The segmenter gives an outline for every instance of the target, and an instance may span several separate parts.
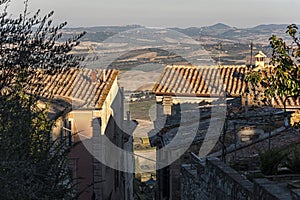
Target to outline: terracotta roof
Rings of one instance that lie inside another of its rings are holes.
[[[43,75],[41,81],[46,84],[43,89],[39,93],[40,96],[44,98],[49,98],[53,96],[58,99],[63,99],[67,102],[71,103],[73,107],[85,108],[89,108],[100,109],[102,106],[111,88],[113,83],[117,77],[118,70],[106,69],[107,70],[95,69],[79,69],[71,68],[71,69],[63,71],[54,75]]]
[[[153,86],[152,92],[158,95],[185,96],[209,97],[220,96],[224,96],[224,92],[226,91],[226,96],[232,96],[236,97],[240,96],[245,89],[246,85],[243,81],[247,67],[245,66],[190,66],[167,66],[163,71],[159,81]]]
[[[286,109],[295,109],[293,108],[299,109],[300,107],[300,97],[299,97],[295,99],[293,98],[288,98],[286,101]],[[272,103],[274,107],[280,108],[284,108],[284,100],[287,98],[284,96],[278,96],[278,95],[274,97],[274,101]]]
[[[223,96],[225,90],[227,97],[240,97],[245,90],[247,84],[243,81],[248,69],[246,66],[166,66],[162,72],[160,78],[154,86],[151,92],[158,96],[180,96],[203,97],[216,97]],[[300,97],[296,99],[288,98],[286,102],[286,109],[295,108],[300,108]],[[272,106],[283,109],[285,96],[277,96],[273,97]],[[261,70],[262,76],[268,76],[268,73],[271,73],[272,66],[267,66],[263,69],[258,67],[254,70]]]

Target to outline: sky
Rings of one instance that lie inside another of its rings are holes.
[[[29,10],[34,11],[40,8],[43,14],[52,10],[55,12],[54,21],[59,22],[67,21],[69,27],[84,27],[110,25],[126,25],[137,24],[149,27],[198,27],[212,25],[218,23],[224,23],[234,27],[242,28],[251,27],[261,24],[289,24],[293,23],[300,24],[299,10],[300,8],[300,0],[29,0]],[[9,11],[16,14],[22,10],[23,6],[23,0],[11,0]]]

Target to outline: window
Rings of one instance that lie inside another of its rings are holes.
[[[62,139],[66,139],[65,140],[66,145],[67,145],[71,146],[72,144],[72,120],[64,120],[64,125],[61,136]]]

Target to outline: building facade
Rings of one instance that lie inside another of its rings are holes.
[[[101,148],[100,137],[106,137],[116,146],[127,151],[132,152],[132,143],[129,138],[123,130],[124,123],[128,123],[128,121],[124,121],[123,93],[117,82],[118,70],[69,69],[58,74],[45,77],[43,81],[47,84],[40,94],[44,98],[48,98],[50,95],[54,97],[50,106],[49,115],[57,121],[53,129],[53,139],[64,137],[68,138],[66,143],[78,143],[71,150],[69,154],[69,166],[72,170],[72,173],[78,192],[83,191],[78,199],[113,199],[117,200],[122,199],[133,199],[133,174],[120,171],[117,166],[109,167],[102,163],[97,158],[97,154],[102,153]],[[122,158],[119,162],[123,165],[133,165],[129,158]],[[112,157],[108,159],[118,159]],[[109,154],[108,150],[104,153]]]

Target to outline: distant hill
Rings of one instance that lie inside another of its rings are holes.
[[[120,32],[125,31],[136,28],[141,28],[144,26],[138,25],[128,25],[124,26],[103,26],[85,27],[68,27],[63,30],[68,31],[80,31],[84,30],[88,32],[105,32],[103,31],[112,32]]]
[[[235,40],[233,41],[244,42],[251,40],[261,43],[261,42],[265,41],[267,42],[269,37],[274,34],[275,34],[281,37],[286,37],[285,31],[288,24],[264,24],[249,28],[240,28],[232,27],[228,25],[222,23],[218,23],[212,26],[198,27],[200,28],[195,27],[182,29],[178,28],[170,28],[180,32],[192,37],[197,37],[195,36],[204,37],[210,37],[215,38],[221,41],[224,39]]]
[[[211,37],[220,40],[224,39],[233,40],[241,42],[252,40],[259,42],[268,41],[268,39],[273,33],[281,37],[285,37],[285,31],[288,24],[264,24],[249,28],[240,28],[232,27],[226,24],[222,23],[218,23],[210,26],[198,27],[181,28],[175,27],[169,29],[180,32],[196,39],[199,37]],[[80,32],[85,31],[87,32],[82,41],[100,42],[118,33],[129,30],[137,28],[142,28],[145,26],[137,25],[128,25],[126,26],[104,26],[86,27],[66,28],[64,29],[66,37],[72,34]]]
[[[249,44],[253,41],[253,53],[262,50],[269,58],[272,54],[272,50],[268,39],[273,35],[281,37],[285,40],[289,39],[286,33],[286,28],[289,24],[264,24],[249,28],[244,28],[232,27],[223,23],[218,23],[210,26],[182,28],[174,27],[169,29],[182,33],[190,37],[199,42],[206,52],[205,56],[209,55],[209,56],[215,63],[219,62],[226,65],[237,64],[249,64],[250,58],[250,49]],[[99,44],[100,49],[95,48],[98,54],[105,58],[109,57],[112,52],[124,52],[123,56],[111,63],[110,67],[115,68],[130,69],[140,65],[148,63],[167,64],[186,64],[189,62],[179,56],[173,55],[172,52],[165,52],[160,49],[152,50],[149,46],[143,35],[140,36],[136,35],[134,39],[141,44],[144,42],[144,48],[139,49],[136,51],[132,51],[128,54],[128,47],[119,46],[115,44],[108,45],[103,49],[100,43],[118,33],[138,28],[143,28],[143,26],[137,25],[130,25],[126,26],[104,26],[86,27],[68,28],[64,29],[64,37],[63,39],[68,38],[79,32],[86,31],[87,33],[82,39],[81,47],[76,48],[75,53],[82,55],[86,55],[91,46],[97,46]],[[197,59],[202,57],[201,51],[192,52],[188,56],[189,59],[193,58]],[[177,48],[176,44],[166,36],[166,42],[175,49]],[[193,49],[192,45],[189,49]]]
[[[185,34],[189,36],[197,36],[201,35],[214,36],[218,36],[222,34],[227,31],[235,29],[225,24],[221,23],[217,23],[217,24],[211,26],[199,27],[192,27],[184,29],[178,28],[169,28],[171,29]]]
[[[285,24],[264,24],[256,26],[252,28],[249,29],[256,30],[268,30],[283,29],[287,29],[285,28],[289,25]]]
[[[212,29],[229,29],[233,28],[228,25],[222,23],[218,23],[213,25],[207,27],[207,28]]]
[[[99,42],[103,41],[108,38],[112,36],[121,32],[127,31],[133,29],[139,28],[143,28],[143,26],[137,25],[127,25],[125,26],[101,26],[89,27],[85,27],[65,28],[64,30],[65,34],[63,40],[69,37],[70,34],[72,34],[85,31],[87,33],[86,34],[82,39],[82,41]]]

